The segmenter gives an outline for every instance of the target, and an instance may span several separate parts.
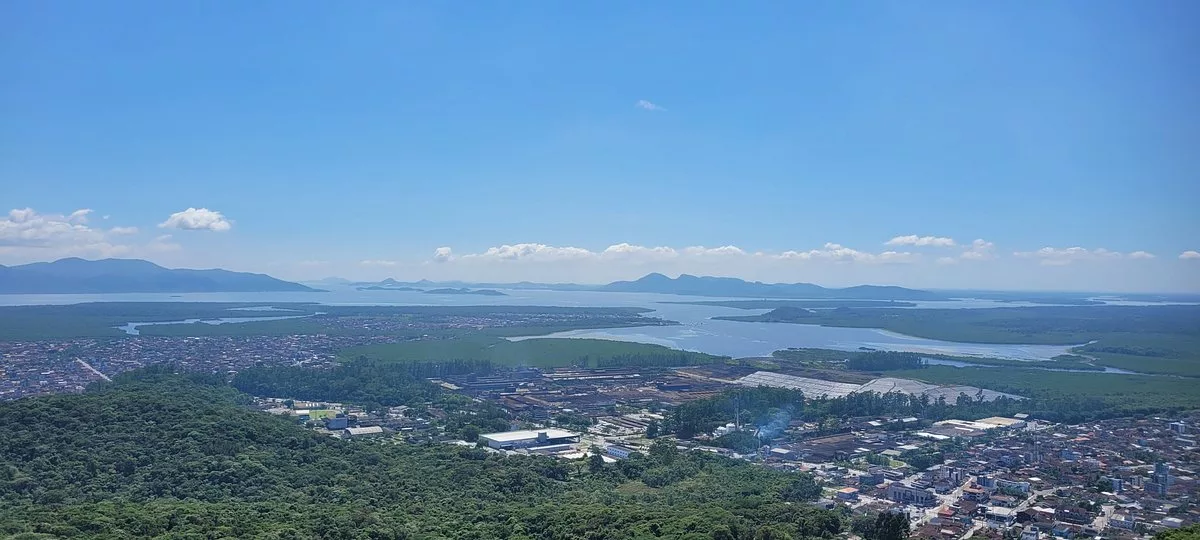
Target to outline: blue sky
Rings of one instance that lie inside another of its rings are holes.
[[[283,2],[16,2],[0,3],[0,211],[17,210],[0,223],[0,264],[65,257],[137,256],[176,266],[221,266],[299,279],[323,276],[604,281],[660,270],[842,285],[857,281],[933,287],[1200,291],[1200,218],[1200,64],[1195,2],[914,3],[908,2],[636,2],[422,4]],[[886,241],[911,235],[944,241]]]

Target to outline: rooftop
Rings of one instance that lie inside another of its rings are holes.
[[[379,426],[371,426],[367,427],[357,427],[345,428],[345,432],[351,435],[357,435],[378,434],[383,433],[383,428]]]
[[[479,436],[493,441],[502,442],[509,442],[533,439],[537,439],[540,433],[544,433],[548,439],[558,439],[563,438],[578,437],[579,433],[557,429],[543,429],[541,430],[522,430],[484,434]]]

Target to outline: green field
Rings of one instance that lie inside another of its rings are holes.
[[[506,366],[559,367],[579,364],[581,358],[587,357],[593,367],[602,361],[610,361],[628,356],[638,356],[680,360],[676,365],[702,364],[724,360],[724,357],[676,350],[657,345],[594,339],[568,339],[552,338],[512,341],[491,335],[477,334],[458,338],[427,340],[365,346],[348,349],[340,353],[343,358],[352,359],[364,356],[372,360],[404,362],[467,360],[483,360]]]

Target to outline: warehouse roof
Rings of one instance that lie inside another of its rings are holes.
[[[543,429],[541,430],[523,430],[493,433],[480,435],[480,437],[499,442],[509,442],[523,440],[536,439],[540,433],[545,433],[548,439],[558,439],[563,438],[578,437],[579,433],[557,429]]]
[[[371,426],[367,427],[355,427],[345,428],[344,432],[349,435],[355,436],[358,435],[364,435],[379,434],[383,433],[383,428],[379,426]]]

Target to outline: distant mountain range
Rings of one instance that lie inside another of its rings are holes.
[[[943,296],[931,292],[894,286],[883,286],[863,285],[846,288],[827,288],[808,283],[778,284],[751,282],[735,278],[713,277],[701,277],[685,274],[673,279],[662,274],[651,273],[635,281],[617,281],[599,288],[604,291],[658,293],[697,296],[828,299],[919,300],[945,300]]]
[[[199,270],[185,269],[169,269],[144,260],[130,259],[107,259],[91,261],[78,258],[68,258],[50,262],[42,262],[16,266],[0,266],[0,294],[79,294],[102,293],[179,293],[202,292],[314,292],[319,290],[299,284],[280,280],[264,274],[244,273],[218,269]]]
[[[949,298],[933,292],[893,286],[864,285],[846,288],[827,288],[808,283],[778,284],[745,281],[737,278],[697,276],[684,274],[675,279],[656,272],[634,281],[619,281],[604,285],[552,284],[526,282],[512,283],[477,283],[457,281],[439,282],[424,280],[413,282],[401,282],[391,278],[379,282],[353,283],[359,287],[439,287],[477,289],[541,290],[654,293],[710,297],[822,299],[897,300],[903,301],[924,300],[945,300]]]

